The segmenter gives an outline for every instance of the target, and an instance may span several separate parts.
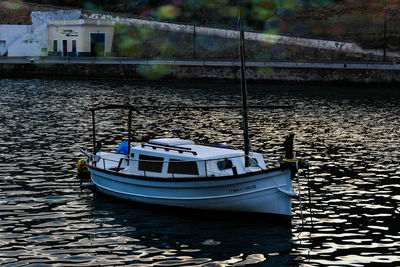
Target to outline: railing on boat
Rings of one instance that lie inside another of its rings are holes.
[[[165,161],[155,160],[135,159],[123,157],[118,160],[104,158],[104,157],[90,155],[88,158],[88,166],[96,167],[101,169],[118,173],[129,168],[132,168],[124,173],[138,176],[162,178],[193,177],[203,178],[230,175],[237,175],[238,171],[232,160],[238,159],[242,158],[243,162],[241,163],[244,167],[245,155],[230,157],[217,158],[204,160],[164,160]],[[260,170],[266,169],[260,166],[257,159],[247,156],[251,163],[251,167],[257,168]],[[153,166],[153,170],[143,168],[145,166]],[[155,164],[158,164],[158,170],[155,172]],[[184,169],[178,169],[180,164]],[[167,164],[166,168],[163,164]],[[164,170],[165,167],[167,171]]]

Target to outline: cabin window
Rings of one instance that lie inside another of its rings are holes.
[[[174,159],[170,159],[168,167],[168,173],[177,174],[185,174],[196,175],[200,174],[198,172],[197,163],[194,161],[186,161]]]
[[[163,158],[159,157],[150,156],[144,155],[140,155],[139,158],[139,164],[138,169],[144,171],[157,172],[161,173],[162,172],[163,162]]]
[[[232,168],[233,166],[232,161],[228,159],[223,159],[225,160],[218,161],[217,164],[219,170],[223,170]]]
[[[259,167],[259,166],[258,162],[256,158],[249,158],[249,166],[252,167]]]

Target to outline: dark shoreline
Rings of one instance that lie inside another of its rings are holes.
[[[28,78],[53,79],[102,80],[151,81],[181,81],[185,82],[202,81],[236,82],[240,79],[239,68],[234,61],[159,61],[133,60],[131,64],[124,61],[113,61],[90,59],[56,59],[54,63],[40,62],[41,59],[22,59],[18,62],[9,62],[3,59],[0,63],[0,78]],[[397,87],[400,83],[400,65],[388,63],[338,62],[252,62],[246,69],[248,83],[298,84],[311,85],[369,86],[381,85]]]

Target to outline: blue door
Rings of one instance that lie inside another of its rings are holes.
[[[91,56],[97,57],[101,57],[105,56],[105,33],[90,33],[90,52]]]

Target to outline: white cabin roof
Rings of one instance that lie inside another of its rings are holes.
[[[197,160],[216,159],[228,157],[242,156],[245,152],[243,150],[226,148],[216,147],[207,145],[195,144],[193,141],[176,138],[162,138],[160,139],[152,139],[147,143],[139,145],[133,147],[132,152],[135,153],[142,153],[147,155],[165,157],[171,157],[180,159],[193,160]]]
[[[189,140],[182,139],[178,138],[160,138],[158,139],[150,139],[148,143],[155,144],[171,146],[184,145],[196,144],[193,141]]]

